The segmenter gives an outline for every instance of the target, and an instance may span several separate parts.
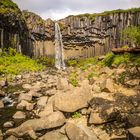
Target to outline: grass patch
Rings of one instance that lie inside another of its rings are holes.
[[[43,66],[42,65],[37,63],[35,60],[31,59],[28,57],[20,54],[15,51],[14,49],[10,48],[8,52],[9,53],[5,52],[0,53],[0,75],[5,74],[5,75],[9,74],[16,75],[20,73],[32,71],[38,71],[43,69]]]
[[[77,75],[76,72],[74,72],[70,74],[69,83],[73,85],[75,87],[79,86],[78,85]]]
[[[44,57],[40,57],[36,59],[37,63],[41,64],[48,67],[54,67],[55,63],[55,59],[53,58]]]
[[[72,116],[73,119],[81,118],[81,114],[78,112],[74,112]]]
[[[88,65],[93,65],[97,64],[98,60],[98,57],[94,57],[92,58],[79,59],[67,60],[66,62],[67,66],[77,67],[81,69],[81,70],[85,70],[90,66]]]
[[[93,72],[88,75],[88,80],[92,79],[93,77],[97,77],[99,75],[95,72]]]
[[[8,8],[12,8],[13,9],[18,8],[18,7],[15,3],[10,0],[0,0],[0,7]]]
[[[109,67],[113,65],[119,66],[121,64],[126,64],[127,65],[131,63],[133,67],[134,66],[139,67],[140,65],[140,55],[138,54],[125,53],[123,54],[115,54],[111,52],[112,53],[108,53],[103,61],[100,62],[101,65],[105,66],[109,66]]]
[[[135,12],[140,12],[140,8],[133,8],[129,9],[125,9],[127,10],[119,9],[110,11],[106,11],[101,13],[87,14],[89,13],[77,15],[77,17],[81,17],[79,18],[85,17],[89,18],[92,22],[94,22],[97,16],[107,16],[111,14],[123,13],[132,12],[132,13]]]

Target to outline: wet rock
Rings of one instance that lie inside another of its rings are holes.
[[[38,119],[29,120],[25,122],[18,127],[13,129],[10,129],[5,133],[9,135],[10,134],[17,136],[21,136],[20,137],[26,134],[28,134],[29,131],[34,130],[32,131],[37,131],[46,129],[55,128],[61,126],[65,123],[65,119],[64,115],[60,112],[55,112],[46,117]]]
[[[48,97],[47,96],[43,96],[42,98],[41,96],[37,102],[37,106],[40,107],[45,107],[47,103],[48,99]]]
[[[3,101],[0,100],[0,108],[4,108],[4,104]]]
[[[14,126],[14,122],[12,121],[10,121],[5,123],[4,122],[3,127],[8,128],[10,128]]]
[[[21,100],[30,101],[32,100],[32,95],[25,93],[26,94],[23,93],[19,95],[18,102],[23,101]]]
[[[54,101],[54,107],[59,110],[61,111],[68,112],[74,112],[78,110],[79,109],[81,109],[88,106],[88,102],[92,97],[92,95],[90,91],[90,87],[87,86],[87,87],[76,88],[73,92],[64,93],[56,95],[55,94]]]
[[[98,140],[98,139],[92,131],[92,129],[91,131],[88,127],[81,124],[79,124],[67,123],[66,126],[66,132],[68,136],[69,139],[72,140]]]
[[[45,135],[38,139],[41,140],[68,140],[67,136],[60,133],[56,131],[52,131],[54,132],[49,132],[45,134]]]
[[[17,109],[22,109],[22,111],[25,107],[25,109],[30,111],[33,110],[34,106],[34,103],[30,103],[24,100],[23,100],[17,105]]]
[[[14,119],[25,119],[26,117],[25,113],[20,111],[17,111],[13,116]]]
[[[128,133],[127,138],[129,140],[140,140],[140,127],[136,127],[128,129]]]

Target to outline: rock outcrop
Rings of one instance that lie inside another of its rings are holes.
[[[23,51],[23,47],[21,47],[23,41],[26,36],[26,34],[24,33],[28,32],[28,30],[25,23],[24,18],[23,18],[21,10],[19,9],[17,5],[10,0],[1,0],[0,3],[0,49],[4,50],[3,49],[5,48],[8,49],[9,47],[13,47],[17,49],[19,52]]]
[[[103,55],[110,51],[112,48],[121,47],[121,46],[126,44],[126,42],[122,40],[122,34],[123,29],[131,25],[136,26],[140,25],[140,8],[136,9],[122,10],[116,10],[102,13],[98,14],[86,14],[75,16],[70,16],[64,19],[60,20],[59,21],[61,27],[63,38],[66,53],[66,57],[68,58],[75,57],[90,57],[98,55]]]
[[[121,33],[123,29],[127,27],[132,25],[136,26],[140,25],[140,8],[133,8],[135,9],[123,10],[116,10],[102,13],[98,14],[86,14],[74,16],[70,16],[60,20],[56,22],[58,22],[61,28],[64,46],[64,51],[65,59],[84,57],[90,57],[98,55],[103,55],[111,51],[112,48],[120,47],[128,42],[123,41]],[[29,11],[25,11],[21,12],[17,5],[10,0],[1,0],[0,5],[0,41],[1,39],[0,47],[1,49],[6,48],[13,47],[17,49],[17,51],[21,52],[32,57],[36,57],[45,56],[54,57],[55,53],[54,38],[55,40],[55,32],[54,21],[50,19],[44,20],[39,16]]]

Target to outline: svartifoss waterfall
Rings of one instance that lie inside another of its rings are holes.
[[[64,54],[63,48],[62,35],[60,29],[60,27],[58,23],[55,23],[55,67],[59,69],[65,69]]]

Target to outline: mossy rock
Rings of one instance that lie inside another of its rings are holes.
[[[20,10],[17,5],[18,4],[16,4],[10,0],[1,0],[0,3],[0,14],[16,13],[21,11]]]

